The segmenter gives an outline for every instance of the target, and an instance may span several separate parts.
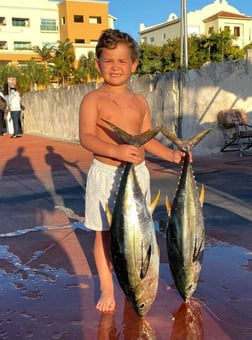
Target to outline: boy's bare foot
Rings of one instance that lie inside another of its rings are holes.
[[[113,312],[115,309],[115,302],[114,297],[112,293],[102,293],[98,302],[96,306],[97,309],[102,312]]]

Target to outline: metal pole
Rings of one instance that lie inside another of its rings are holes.
[[[186,74],[188,70],[188,49],[187,38],[188,34],[187,25],[187,11],[186,0],[181,0],[181,12],[180,31],[181,47],[180,64],[179,85],[179,106],[178,121],[178,125],[177,134],[179,138],[182,138],[182,130],[183,110],[183,87],[184,83],[183,81],[185,72]]]

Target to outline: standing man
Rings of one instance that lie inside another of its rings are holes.
[[[10,93],[8,97],[8,108],[10,112],[11,118],[13,122],[13,126],[14,132],[11,138],[15,138],[22,137],[21,117],[21,99],[19,94],[16,88],[10,88]]]
[[[4,135],[4,122],[5,124],[4,118],[5,112],[7,108],[7,102],[5,97],[1,89],[0,90],[0,136]]]

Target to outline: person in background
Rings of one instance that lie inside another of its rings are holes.
[[[21,98],[19,93],[16,88],[10,88],[10,93],[8,97],[8,109],[10,112],[11,118],[13,122],[13,126],[14,132],[11,138],[15,138],[22,137],[21,115],[21,110],[22,112],[21,105]]]
[[[5,112],[7,108],[7,101],[4,95],[2,90],[0,88],[0,136],[3,136],[5,134],[4,131],[5,119],[4,121],[5,113]]]

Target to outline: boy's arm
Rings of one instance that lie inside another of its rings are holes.
[[[160,158],[170,162],[176,163],[180,163],[185,154],[183,151],[177,150],[173,150],[160,142],[156,139],[152,139],[152,140],[145,144],[145,150],[150,153]]]
[[[154,138],[144,145],[144,149],[148,152],[160,158],[170,162],[176,163],[180,163],[185,154],[185,153],[179,150],[173,150],[160,142],[156,139]],[[146,104],[147,106],[146,112],[143,123],[143,131],[145,131],[152,128],[150,112],[148,104]]]

